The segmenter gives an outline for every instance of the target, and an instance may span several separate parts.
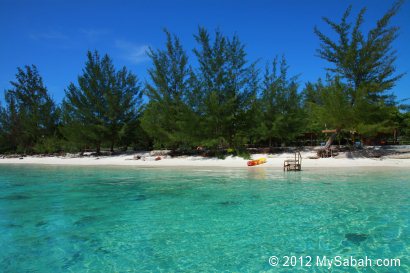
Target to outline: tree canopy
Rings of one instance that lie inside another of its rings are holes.
[[[134,125],[140,109],[142,100],[142,93],[136,76],[124,68],[117,70],[113,66],[111,58],[107,55],[101,58],[98,52],[88,52],[86,64],[82,74],[78,78],[78,86],[72,83],[68,86],[62,106],[63,113],[62,117],[63,125],[61,130],[64,136],[69,140],[85,145],[93,145],[99,154],[102,143],[108,143],[112,152],[115,144],[129,132],[129,127]]]
[[[211,32],[201,26],[193,37],[196,44],[190,56],[177,36],[165,30],[165,45],[158,49],[150,48],[147,53],[151,61],[147,80],[141,84],[136,75],[124,67],[116,70],[109,55],[102,56],[96,51],[87,53],[86,63],[76,83],[72,83],[66,88],[64,101],[58,107],[49,94],[35,65],[18,68],[15,80],[11,81],[11,88],[5,91],[4,103],[0,107],[0,152],[17,152],[22,153],[95,150],[98,154],[103,149],[126,149],[130,146],[136,149],[167,148],[177,150],[243,151],[250,146],[298,145],[305,134],[320,134],[323,129],[342,129],[359,134],[361,138],[374,138],[382,134],[395,134],[410,139],[409,108],[395,99],[392,89],[404,75],[397,71],[396,64],[397,55],[394,44],[399,28],[390,24],[404,2],[398,1],[366,32],[363,26],[366,9],[361,9],[355,19],[351,20],[352,6],[348,7],[339,21],[323,18],[326,25],[330,27],[330,33],[315,27],[314,31],[320,42],[316,55],[327,62],[326,77],[300,87],[298,75],[290,75],[290,67],[285,57],[274,59],[263,71],[259,62],[249,60],[245,45],[237,35],[227,36],[219,30]]]
[[[220,31],[216,31],[213,42],[207,30],[203,28],[199,28],[198,34],[194,36],[200,48],[193,49],[199,64],[199,68],[196,72],[195,79],[195,87],[199,96],[198,112],[201,118],[200,125],[203,138],[202,145],[213,147],[231,147],[240,146],[247,142],[252,129],[253,111],[254,104],[258,90],[258,78],[255,64],[248,64],[246,57],[245,47],[236,35],[231,38],[223,35]]]
[[[368,136],[383,132],[391,131],[394,126],[389,120],[394,108],[394,96],[389,92],[403,75],[396,72],[395,62],[397,58],[396,52],[393,48],[392,43],[397,38],[399,27],[390,25],[391,19],[398,11],[403,1],[398,1],[376,22],[376,26],[365,33],[361,30],[366,9],[361,9],[354,22],[348,22],[352,7],[346,9],[339,24],[327,18],[323,19],[335,33],[338,39],[334,40],[327,36],[316,27],[314,31],[321,41],[320,47],[317,52],[319,57],[329,62],[332,66],[327,68],[332,78],[337,79],[332,81],[336,85],[327,90],[327,101],[331,100],[339,102],[332,102],[345,108],[349,106],[351,111],[348,115],[351,122],[344,122],[343,126],[347,129],[353,130]]]
[[[35,65],[31,65],[23,68],[17,68],[16,81],[11,81],[12,88],[5,91],[5,98],[6,106],[2,108],[0,117],[1,133],[3,140],[1,149],[6,150],[10,149],[25,153],[31,153],[36,143],[42,139],[53,135],[57,127],[58,119],[58,109],[49,94]]]
[[[284,56],[279,63],[276,57],[271,65],[266,65],[261,97],[259,101],[260,112],[259,125],[257,129],[259,136],[261,140],[267,140],[270,147],[275,141],[278,146],[285,142],[293,141],[299,134],[303,132],[303,125],[304,117],[301,106],[301,96],[298,92],[297,76],[289,77],[288,72],[289,67]]]
[[[148,53],[153,65],[148,71],[152,83],[146,83],[145,92],[149,99],[149,102],[146,107],[141,122],[144,129],[153,140],[156,147],[162,147],[175,148],[186,145],[190,146],[195,143],[195,137],[196,117],[189,99],[192,97],[192,89],[190,83],[192,71],[188,64],[188,57],[181,44],[178,37],[172,35],[165,29],[166,39],[165,49],[161,49],[155,50],[151,48]]]

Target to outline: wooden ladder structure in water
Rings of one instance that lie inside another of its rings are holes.
[[[301,155],[299,151],[295,151],[294,158],[295,159],[286,159],[284,162],[283,170],[290,171],[301,171],[301,167],[302,159]]]

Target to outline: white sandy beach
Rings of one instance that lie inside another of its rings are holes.
[[[197,156],[183,156],[177,157],[161,156],[161,160],[155,160],[156,156],[148,153],[141,153],[113,156],[102,156],[98,157],[92,156],[86,156],[82,157],[71,155],[67,156],[55,157],[49,156],[45,157],[35,156],[28,156],[21,158],[0,158],[0,164],[35,164],[58,165],[98,166],[101,165],[124,166],[159,167],[233,167],[256,168],[282,168],[284,160],[293,158],[293,154],[289,153],[275,154],[253,154],[251,159],[255,159],[263,157],[267,158],[267,163],[261,165],[250,167],[247,166],[247,160],[239,157],[227,157],[226,159],[208,158]],[[311,159],[308,157],[315,157],[315,151],[309,151],[307,152],[302,152],[302,168],[324,168],[329,167],[333,168],[342,167],[395,167],[410,168],[410,153],[406,153],[398,155],[383,156],[379,158],[368,158],[360,156],[353,156],[347,153],[339,153],[338,157],[330,158]],[[141,159],[134,159],[139,155]]]

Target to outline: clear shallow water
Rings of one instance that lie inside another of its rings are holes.
[[[242,272],[410,272],[410,170],[308,170],[298,173],[285,173],[276,170],[252,169],[198,169],[192,170],[112,168],[9,166],[2,165],[0,169],[0,271],[5,272],[160,272],[213,272],[217,271]],[[315,256],[320,255],[365,258],[401,258],[401,267],[389,268],[351,268],[345,267],[328,269],[323,267],[271,267],[267,260],[273,255]]]

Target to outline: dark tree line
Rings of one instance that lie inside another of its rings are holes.
[[[317,28],[313,29],[321,43],[316,55],[329,63],[326,78],[301,87],[297,75],[289,75],[289,67],[285,57],[275,58],[262,71],[256,62],[249,62],[244,45],[236,35],[229,37],[218,31],[212,34],[202,27],[195,36],[197,45],[193,50],[197,65],[193,66],[179,38],[165,30],[166,44],[162,49],[149,49],[148,54],[152,62],[148,71],[149,79],[145,84],[126,68],[116,69],[109,55],[100,56],[99,52],[88,52],[85,67],[75,83],[71,83],[65,90],[65,97],[61,105],[57,105],[50,96],[36,67],[30,66],[19,68],[11,89],[5,91],[5,105],[0,107],[0,152],[41,153],[82,151],[93,148],[98,154],[104,148],[112,150],[132,148],[137,149],[168,148],[188,151],[198,147],[203,147],[211,150],[230,149],[239,153],[248,145],[270,146],[294,145],[305,132],[319,132],[327,127],[352,131],[364,137],[371,137],[397,129],[402,136],[410,136],[410,115],[407,107],[397,102],[391,90],[403,75],[396,72],[395,61],[397,56],[391,45],[398,34],[398,27],[389,25],[392,18],[398,11],[402,2],[398,2],[383,16],[369,32],[363,33],[361,29],[366,9],[361,10],[353,22],[349,21],[351,6],[347,9],[339,22],[323,18],[338,39],[334,40]],[[149,99],[144,102],[143,93]]]

